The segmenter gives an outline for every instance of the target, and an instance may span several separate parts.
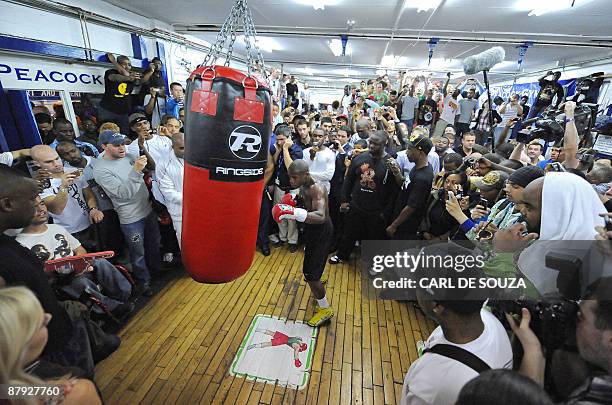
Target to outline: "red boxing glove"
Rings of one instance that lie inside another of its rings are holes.
[[[284,195],[281,201],[281,204],[289,205],[293,207],[296,207],[296,202],[293,197],[290,193],[288,193]]]
[[[295,359],[295,363],[294,361],[296,367],[298,368],[301,367],[302,364],[299,359]]]
[[[299,222],[304,222],[308,212],[304,209],[294,207],[290,205],[282,204],[276,204],[272,210],[273,217],[276,222],[279,223],[283,220],[295,220]]]

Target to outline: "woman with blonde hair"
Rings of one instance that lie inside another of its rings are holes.
[[[26,372],[25,368],[36,360],[42,352],[47,342],[48,336],[47,325],[51,319],[51,315],[44,312],[34,293],[24,287],[11,287],[0,289],[0,384],[34,386],[39,386],[45,384],[53,384],[61,387],[61,393],[57,396],[20,399],[12,399],[10,403],[15,404],[93,404],[102,404],[92,381],[67,377],[52,381],[44,381]]]

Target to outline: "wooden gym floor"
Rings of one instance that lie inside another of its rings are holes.
[[[246,275],[231,283],[216,285],[198,284],[186,275],[173,280],[130,320],[120,333],[122,344],[116,352],[96,367],[96,380],[107,404],[281,404],[399,404],[404,376],[411,363],[417,358],[416,341],[426,339],[435,325],[408,303],[376,299],[374,289],[369,279],[356,270],[355,260],[345,264],[325,267],[329,277],[327,296],[336,313],[331,322],[320,328],[316,343],[314,359],[307,388],[300,391],[280,386],[249,381],[229,374],[230,365],[254,315],[267,314],[294,320],[305,320],[312,316],[314,301],[301,273],[303,251],[291,255],[286,248],[272,248],[272,255],[266,258],[257,252],[252,266]]]

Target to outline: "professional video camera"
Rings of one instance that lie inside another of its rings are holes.
[[[577,310],[578,312],[578,304],[574,301],[564,298],[553,297],[536,301],[530,300],[495,300],[488,303],[492,308],[493,314],[497,317],[507,330],[511,329],[505,317],[506,313],[520,316],[523,307],[528,309],[531,315],[530,327],[535,333],[543,347],[551,352],[564,346],[567,340],[572,338],[575,333]]]
[[[541,139],[547,142],[552,142],[557,143],[562,141],[565,129],[565,115],[562,110],[544,111],[541,117],[533,118],[520,122],[521,128],[516,135],[516,140],[526,144],[536,139]],[[582,137],[589,133],[592,125],[591,117],[592,113],[591,105],[587,103],[583,103],[575,107],[574,120],[579,136]]]
[[[539,339],[542,345],[550,354],[556,349],[561,348],[569,341],[573,341],[575,330],[578,307],[578,301],[585,293],[588,286],[593,280],[594,274],[599,269],[592,269],[588,261],[591,256],[598,254],[595,246],[590,244],[584,245],[578,244],[587,249],[566,251],[549,251],[545,257],[545,264],[547,268],[558,272],[556,283],[557,293],[546,295],[537,299],[521,297],[518,298],[507,291],[498,293],[489,303],[493,313],[509,331],[510,328],[505,317],[505,313],[520,316],[522,308],[528,309],[531,315],[530,327]]]

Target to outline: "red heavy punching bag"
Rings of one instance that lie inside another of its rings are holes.
[[[263,176],[266,165],[271,131],[271,115],[270,92],[265,82],[229,67],[223,66],[204,66],[197,69],[191,74],[187,87],[185,115],[185,159],[183,197],[182,260],[186,268],[196,282],[219,283],[231,281],[243,275],[249,268],[254,255],[263,187]]]
[[[263,176],[267,161],[271,131],[271,111],[270,92],[265,81],[250,74],[252,70],[264,71],[264,61],[255,41],[255,29],[246,0],[236,0],[213,45],[203,64],[192,73],[188,81],[185,102],[185,159],[183,193],[182,262],[195,281],[207,283],[222,283],[236,279],[248,271],[254,255],[263,187]],[[241,24],[244,37],[248,74],[229,67],[233,46]],[[216,61],[228,39],[225,66],[216,65]]]

